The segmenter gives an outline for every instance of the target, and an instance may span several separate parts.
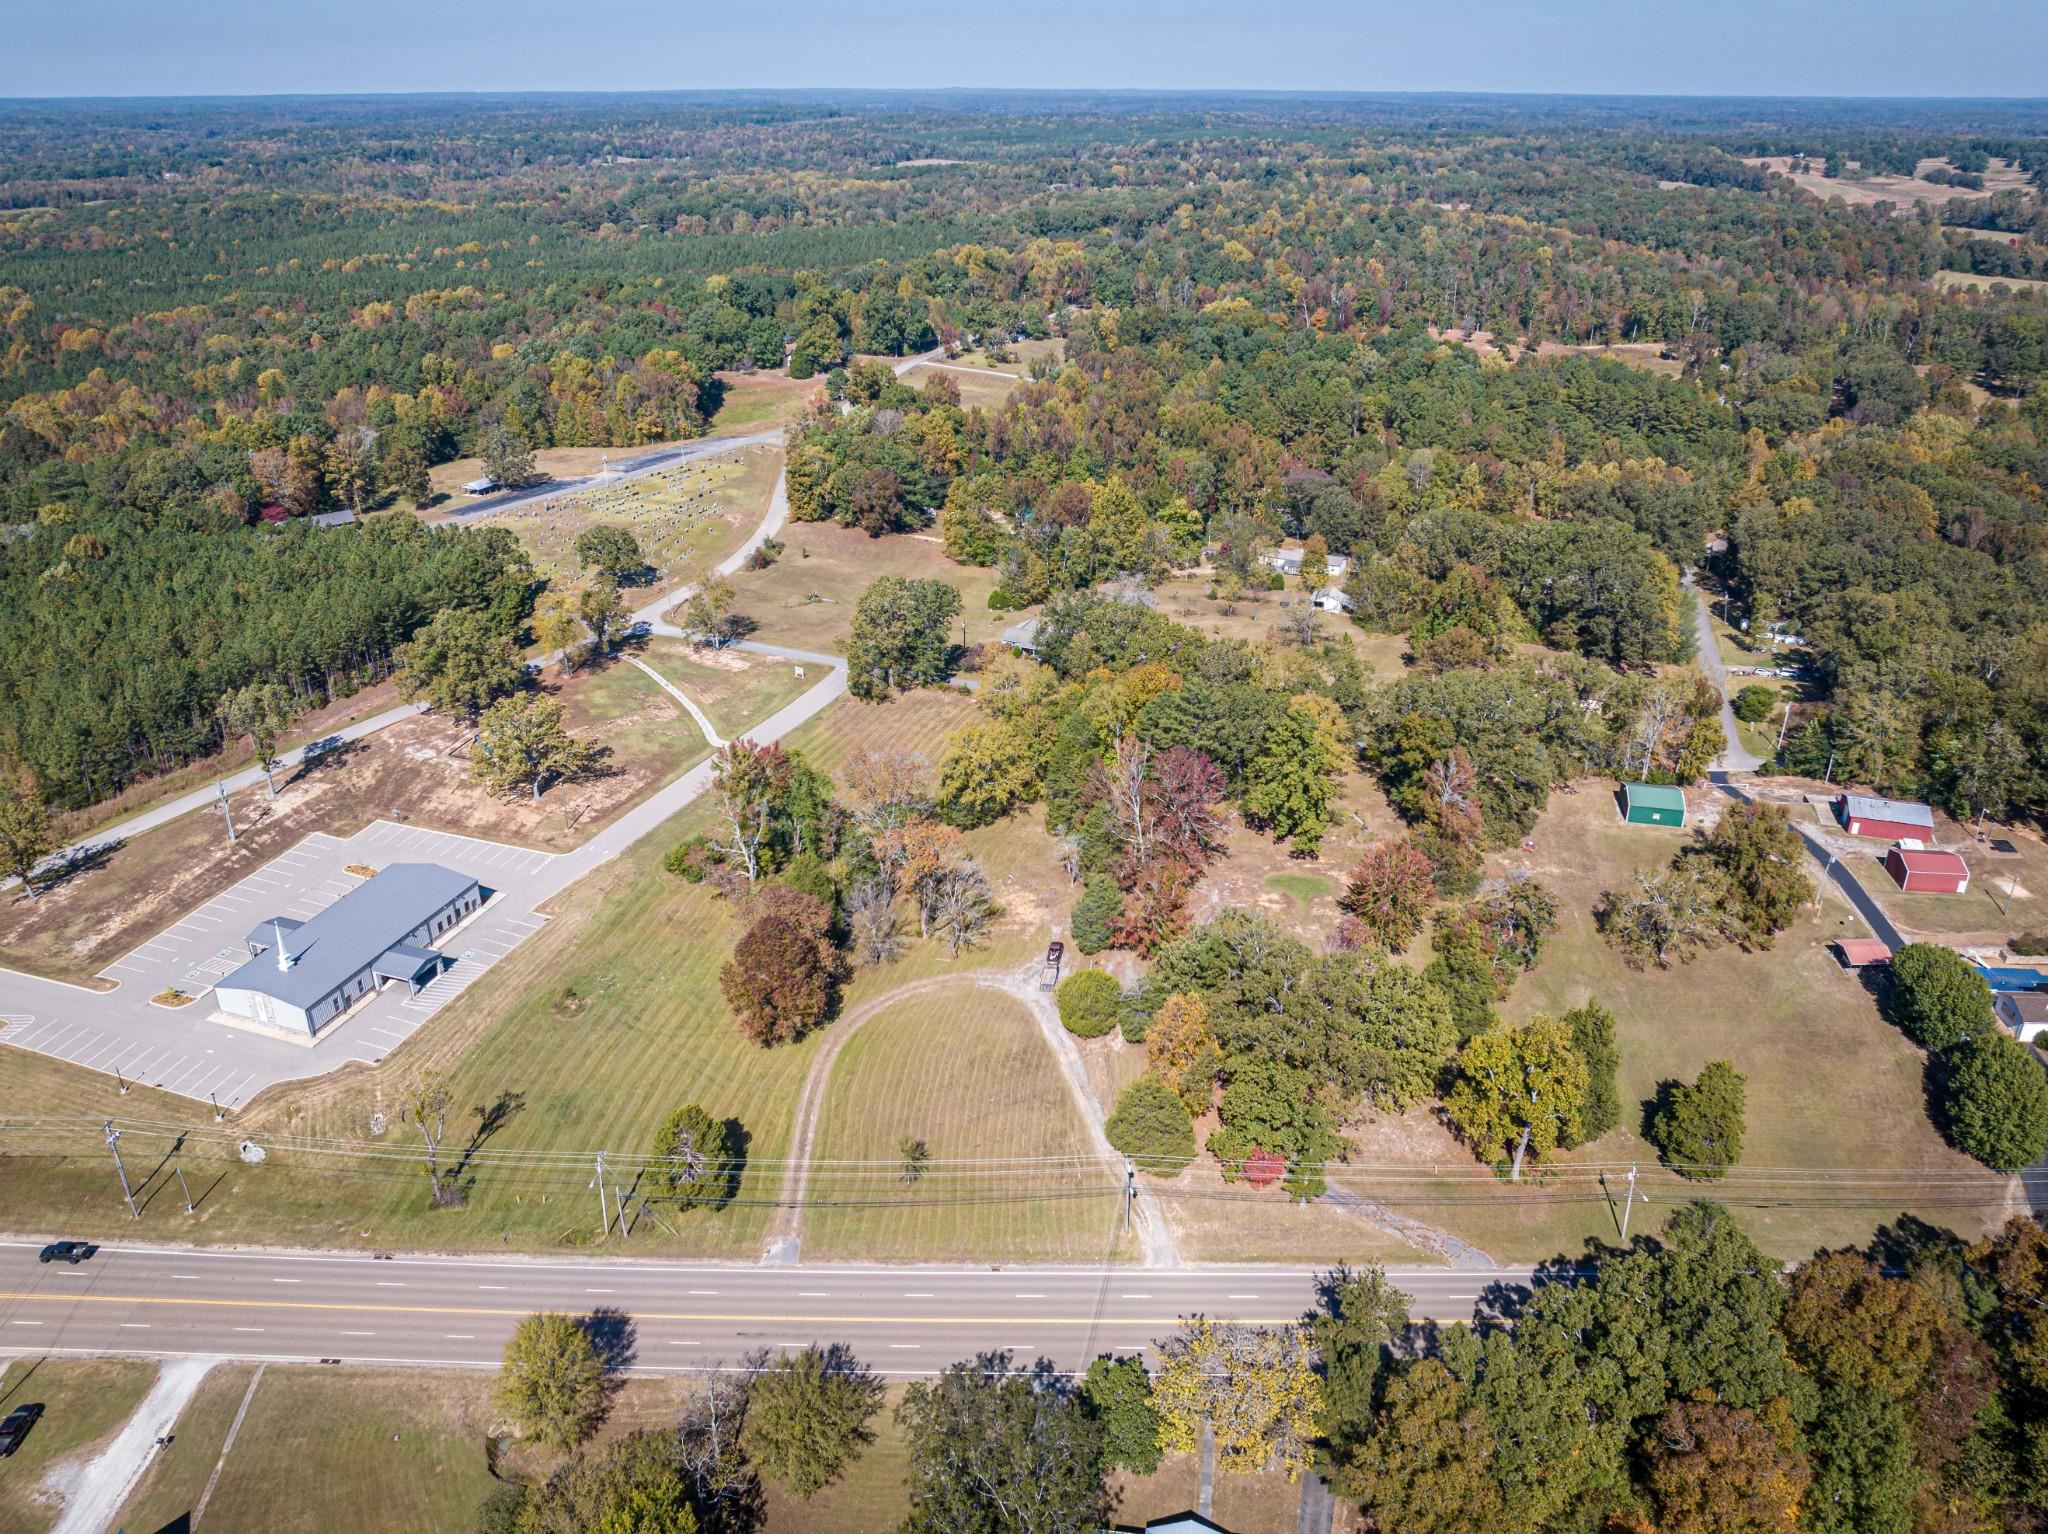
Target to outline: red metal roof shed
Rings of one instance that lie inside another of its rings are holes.
[[[1967,865],[1960,856],[1952,852],[1927,849],[1908,849],[1895,846],[1887,851],[1885,862],[1886,869],[1903,891],[1960,894],[1967,892],[1969,877]]]

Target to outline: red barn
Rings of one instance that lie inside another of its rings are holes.
[[[1893,800],[1845,792],[1835,800],[1834,812],[1842,827],[1852,835],[1888,840],[1930,841],[1933,835],[1933,817],[1931,809],[1923,803]]]
[[[1960,894],[1967,892],[1969,877],[1967,866],[1961,856],[1949,851],[1908,849],[1895,846],[1887,851],[1885,862],[1886,869],[1903,891]]]

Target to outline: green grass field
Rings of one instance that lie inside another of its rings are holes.
[[[827,1260],[1095,1262],[1121,1251],[1116,1182],[1092,1166],[1084,1171],[947,1167],[948,1161],[1087,1157],[1090,1145],[1038,1025],[1019,1002],[987,988],[962,986],[920,995],[882,1011],[853,1036],[836,1062],[823,1104],[803,1229],[805,1255]],[[926,1141],[933,1164],[915,1185],[905,1185],[888,1169],[858,1175],[833,1163],[892,1161],[905,1135]]]
[[[700,651],[676,641],[660,639],[647,647],[640,658],[680,688],[709,715],[721,735],[736,739],[790,702],[818,680],[814,666],[806,679],[798,679],[795,666],[788,661],[735,649],[716,652]]]
[[[52,1468],[69,1461],[88,1459],[115,1433],[147,1393],[157,1374],[155,1365],[131,1360],[90,1360],[23,1357],[0,1369],[0,1416],[30,1402],[42,1402],[46,1410],[18,1452],[0,1464],[0,1526],[10,1534],[37,1534],[54,1526],[61,1508],[38,1498],[37,1492]]]
[[[1927,1115],[1921,1054],[1880,1013],[1858,979],[1840,970],[1824,949],[1830,938],[1864,933],[1837,895],[1810,909],[1764,953],[1724,947],[1667,971],[1629,969],[1596,930],[1590,911],[1597,897],[1637,867],[1666,861],[1684,840],[1683,833],[1617,823],[1609,795],[1586,792],[1556,797],[1534,833],[1528,869],[1560,898],[1561,922],[1538,968],[1502,1006],[1510,1020],[1563,1011],[1591,997],[1609,1005],[1619,1020],[1623,1122],[1612,1134],[1559,1162],[1638,1162],[1651,1203],[1635,1212],[1636,1230],[1661,1222],[1675,1204],[1697,1196],[1726,1198],[1759,1241],[1778,1256],[1804,1257],[1820,1246],[1858,1242],[1905,1211],[1968,1235],[2004,1220],[2009,1183],[1946,1146]],[[1965,1180],[1873,1194],[1794,1185],[1772,1194],[1738,1174],[1723,1184],[1690,1184],[1656,1167],[1656,1152],[1640,1136],[1642,1105],[1665,1079],[1691,1079],[1712,1059],[1727,1059],[1747,1075],[1748,1116],[1742,1168],[1915,1169]],[[1574,1250],[1585,1236],[1615,1236],[1606,1204],[1554,1202],[1539,1182],[1520,1197],[1497,1203],[1447,1203],[1410,1212],[1465,1235],[1494,1254]],[[1466,1200],[1503,1189],[1461,1185],[1442,1194]],[[1829,1199],[1825,1206],[1793,1205],[1793,1199]]]
[[[486,1464],[484,1435],[489,1431],[491,1375],[479,1372],[271,1369],[265,1373],[201,1524],[212,1530],[263,1530],[267,1534],[350,1534],[370,1530],[465,1530],[494,1483]],[[225,1407],[230,1420],[240,1396]],[[187,1442],[181,1425],[178,1450]]]
[[[173,1452],[154,1457],[120,1512],[120,1526],[137,1534],[150,1534],[193,1512],[225,1444],[235,1416],[257,1371],[255,1364],[222,1362],[209,1371],[175,1427]]]
[[[509,1095],[516,1105],[488,1148],[494,1151],[642,1153],[665,1115],[689,1101],[743,1123],[753,1156],[770,1163],[785,1155],[800,1084],[823,1034],[769,1051],[744,1041],[726,1011],[716,978],[743,921],[724,900],[661,871],[667,849],[706,822],[701,803],[562,895],[546,927],[381,1065],[274,1090],[228,1123],[226,1135],[255,1134],[276,1148],[268,1164],[252,1168],[194,1144],[182,1156],[200,1211],[185,1216],[166,1155],[172,1134],[133,1129],[125,1145],[146,1201],[144,1231],[151,1239],[296,1241],[324,1245],[544,1249],[590,1241],[598,1222],[584,1164],[556,1169],[478,1167],[464,1208],[430,1208],[413,1130],[396,1121],[406,1085],[428,1071],[446,1073],[458,1107],[447,1144],[459,1153],[482,1109]],[[88,1153],[12,1158],[0,1166],[0,1220],[17,1229],[63,1228],[89,1237],[128,1231],[91,1123],[41,1143],[46,1150]],[[122,1098],[110,1079],[32,1054],[6,1055],[15,1110],[85,1120],[96,1114],[213,1130],[203,1106],[141,1088]],[[972,713],[970,700],[935,692],[874,706],[841,699],[789,742],[829,771],[859,744],[886,741],[937,757],[944,735]],[[780,1168],[749,1173],[733,1208],[682,1214],[657,1206],[634,1232],[631,1251],[751,1256],[762,1239]],[[949,959],[938,945],[918,941],[896,965],[859,974],[846,992],[848,1008],[916,978],[989,964],[1019,962],[1044,941],[1033,902],[1024,899],[983,948]],[[1046,840],[1028,824],[976,832],[974,841],[1018,867],[1057,879]],[[339,1140],[361,1154],[341,1160],[293,1152],[286,1136]],[[370,1130],[376,1113],[390,1120],[381,1137]]]

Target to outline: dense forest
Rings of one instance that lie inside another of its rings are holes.
[[[1797,628],[1821,654],[1820,696],[1787,746],[1787,762],[1992,812],[2043,803],[2042,633],[2025,598],[2040,582],[2048,288],[1942,285],[1943,271],[2016,278],[2042,270],[2048,116],[2031,106],[1393,98],[851,95],[17,105],[0,114],[0,576],[0,749],[59,802],[80,803],[208,744],[207,691],[271,670],[310,700],[360,681],[442,596],[420,566],[389,592],[329,609],[330,640],[283,650],[261,600],[145,601],[173,565],[228,591],[264,589],[267,567],[294,557],[337,571],[369,558],[352,531],[275,527],[327,509],[404,505],[425,493],[425,470],[506,434],[530,447],[640,444],[696,434],[717,410],[723,371],[783,367],[845,402],[799,429],[790,458],[793,505],[884,533],[940,520],[955,555],[999,567],[1002,601],[1024,606],[1122,574],[1150,578],[1209,551],[1240,578],[1263,539],[1309,535],[1352,562],[1345,584],[1359,622],[1410,634],[1441,663],[1489,664],[1531,638],[1621,669],[1686,658],[1677,573],[1709,561],[1739,618]],[[912,392],[849,362],[982,338],[1064,337],[1065,359],[994,412]],[[1754,161],[1775,154],[1857,175],[1947,175],[1940,206],[1823,200]],[[1098,490],[1114,481],[1132,498],[1122,532],[1089,529]],[[119,689],[72,674],[75,643],[123,678]],[[441,557],[511,577],[503,550]]]

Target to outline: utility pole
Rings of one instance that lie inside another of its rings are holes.
[[[218,1123],[224,1121],[224,1112],[218,1103],[216,1094],[210,1090],[209,1098],[213,1108],[214,1119]]]
[[[1628,1184],[1621,1229],[1622,1239],[1626,1244],[1629,1221],[1637,1180],[1637,1167],[1632,1163],[1628,1177]]]
[[[1777,748],[1781,753],[1789,720],[1791,701],[1789,697],[1785,702],[1781,719],[1781,725],[1777,740]]]
[[[604,1184],[604,1153],[599,1152],[596,1157],[596,1175],[594,1181],[599,1197],[601,1221],[600,1225],[601,1233],[609,1234],[611,1222]]]
[[[237,839],[230,803],[223,782],[217,781],[216,785],[219,805],[224,817],[229,842],[232,846]]]
[[[1831,785],[1832,781],[1832,769],[1835,758],[1835,753],[1831,750],[1828,760],[1826,769],[1823,781]]]
[[[184,1197],[187,1213],[191,1214],[195,1212],[186,1180],[182,1171],[182,1165],[180,1162],[175,1169]]]
[[[1132,1207],[1135,1197],[1135,1175],[1133,1163],[1127,1155],[1125,1161],[1125,1173],[1123,1221],[1124,1234],[1129,1234],[1131,1229],[1131,1217]]]
[[[113,1156],[124,1197],[132,1218],[140,1219],[118,1147],[121,1132],[115,1129],[110,1119],[103,1125],[107,1143]]]

